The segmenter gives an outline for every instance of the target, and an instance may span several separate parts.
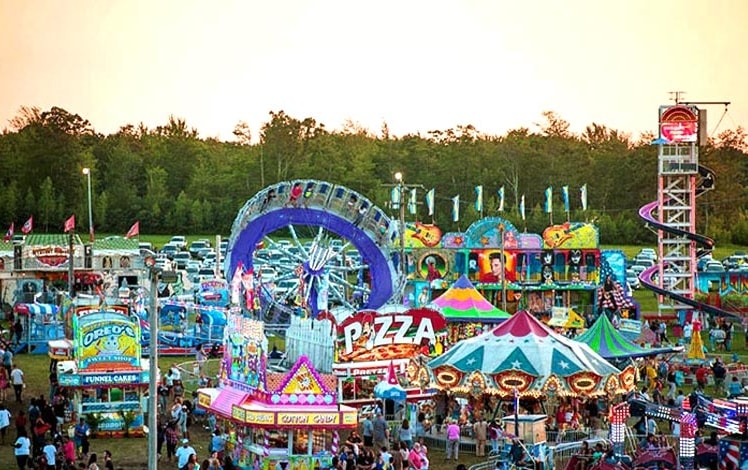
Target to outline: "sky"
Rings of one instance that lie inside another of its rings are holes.
[[[455,1],[433,0],[263,0],[0,0],[0,130],[25,106],[47,110],[56,105],[89,120],[97,131],[109,135],[125,124],[165,125],[171,115],[184,119],[203,136],[233,141],[232,129],[241,121],[248,123],[255,141],[270,112],[282,111],[295,119],[313,118],[330,130],[341,130],[348,121],[378,134],[385,122],[395,136],[473,125],[484,134],[503,135],[509,130],[543,123],[542,111],[552,110],[568,121],[575,133],[594,122],[634,135],[656,131],[658,106],[671,104],[669,91],[685,91],[684,101],[732,101],[725,116],[723,105],[708,105],[709,133],[748,125],[748,62],[743,55],[748,43],[748,1],[738,0],[473,0]]]

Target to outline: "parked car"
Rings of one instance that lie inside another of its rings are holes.
[[[259,270],[259,277],[262,284],[270,283],[274,281],[277,274],[275,270],[271,267],[267,266],[262,266]]]
[[[139,245],[138,244],[140,250],[145,250],[154,251],[152,243],[148,242],[140,242]]]
[[[191,243],[189,247],[189,253],[192,257],[197,258],[198,254],[201,250],[210,248],[210,243],[205,240],[196,240]]]
[[[179,247],[173,244],[169,243],[166,243],[158,252],[166,255],[169,260],[173,259],[174,255],[178,252],[180,251]]]
[[[724,272],[725,270],[723,264],[718,261],[711,261],[707,262],[704,268],[704,272]]]
[[[189,253],[184,251],[181,251],[174,254],[173,259],[175,265],[177,269],[185,269],[189,261],[191,261],[191,257]]]
[[[646,258],[651,259],[656,261],[657,259],[657,253],[654,249],[650,248],[642,248],[638,254],[637,253],[637,258]]]
[[[172,244],[178,247],[179,250],[183,250],[186,249],[187,245],[187,241],[185,236],[174,236],[170,239],[169,244]]]
[[[285,297],[298,289],[299,283],[298,279],[288,279],[277,282],[273,294],[276,299],[281,299]]]
[[[632,289],[637,290],[641,288],[641,284],[638,275],[631,269],[626,269],[626,281]]]

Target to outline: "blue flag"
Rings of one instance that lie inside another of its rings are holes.
[[[564,185],[562,188],[562,194],[565,213],[570,211],[569,194],[569,189],[568,185]]]
[[[475,187],[476,200],[475,201],[475,208],[477,212],[481,212],[483,208],[483,185],[479,185]]]
[[[428,210],[428,214],[429,216],[433,216],[434,212],[434,203],[435,189],[432,188],[432,189],[427,192],[425,196],[425,199]]]
[[[497,192],[499,200],[499,204],[498,209],[499,212],[503,212],[504,208],[505,196],[504,186],[502,186]]]
[[[552,186],[549,186],[545,191],[545,201],[544,206],[546,214],[547,213],[552,213],[553,209],[552,204]]]
[[[458,195],[452,199],[453,206],[452,208],[453,222],[455,222],[459,221],[460,211],[460,196]]]

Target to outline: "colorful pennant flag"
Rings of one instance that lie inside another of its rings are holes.
[[[522,195],[521,198],[519,209],[521,217],[523,221],[526,220],[525,213],[525,195]]]
[[[587,210],[587,184],[584,184],[580,189],[580,194],[582,210],[585,211]]]
[[[429,216],[433,216],[434,212],[434,205],[435,189],[432,188],[432,189],[427,192],[425,196],[425,199],[428,210],[428,214]]]
[[[25,234],[29,234],[33,229],[33,215],[31,215],[27,221],[24,224],[21,229],[22,233]]]
[[[569,189],[568,185],[564,185],[562,188],[562,195],[564,207],[564,212],[569,212],[570,210],[569,193]]]
[[[4,239],[5,243],[11,241],[13,236],[14,236],[14,222],[11,222],[11,223],[5,235]]]
[[[545,191],[545,199],[544,208],[546,213],[551,213],[553,212],[552,201],[552,186],[549,186]]]
[[[476,200],[475,198],[475,210],[480,213],[483,209],[483,185],[479,185],[475,187]]]
[[[503,212],[504,208],[505,197],[505,193],[504,186],[502,186],[498,191],[497,193],[499,198],[499,203],[498,210],[499,212]]]
[[[67,233],[75,229],[75,215],[71,215],[71,217],[66,220],[64,224],[64,233]]]
[[[411,215],[412,215],[416,214],[417,210],[417,191],[415,188],[411,190],[410,196],[408,204],[408,210]]]
[[[452,205],[453,203],[452,210],[453,222],[458,222],[459,220],[460,204],[459,200],[460,200],[459,194],[453,198],[452,199]]]
[[[126,240],[132,237],[135,237],[139,235],[139,221],[136,221],[130,228],[127,232],[125,236]]]

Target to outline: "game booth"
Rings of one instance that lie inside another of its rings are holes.
[[[97,435],[142,435],[143,431],[146,394],[149,383],[149,361],[141,358],[140,333],[139,322],[129,315],[126,307],[112,306],[101,309],[97,307],[77,307],[73,319],[73,347],[72,360],[57,360],[58,383],[73,393],[72,398],[77,416],[85,419],[91,428],[91,432]],[[50,344],[50,356],[54,347],[57,359],[63,359],[66,352],[64,342]]]
[[[381,313],[374,311],[360,311],[343,320],[337,327],[337,339],[333,372],[338,379],[338,394],[346,404],[358,407],[375,403],[377,399],[375,388],[391,367],[405,389],[407,402],[416,402],[431,398],[435,390],[428,388],[430,381],[424,358],[443,354],[447,330],[447,322],[442,314],[432,308],[416,308],[397,313]],[[386,399],[384,403],[384,414],[391,417],[395,414],[394,403]]]
[[[230,313],[224,338],[224,356],[221,364],[220,381],[221,387],[216,389],[199,389],[197,406],[225,420],[230,429],[226,451],[240,469],[252,469],[275,470],[277,465],[286,470],[308,470],[331,467],[333,457],[338,451],[338,431],[342,429],[354,429],[358,426],[357,410],[338,403],[336,393],[336,379],[334,375],[318,373],[308,359],[303,355],[287,373],[267,372],[267,339],[264,333],[264,323]]]

